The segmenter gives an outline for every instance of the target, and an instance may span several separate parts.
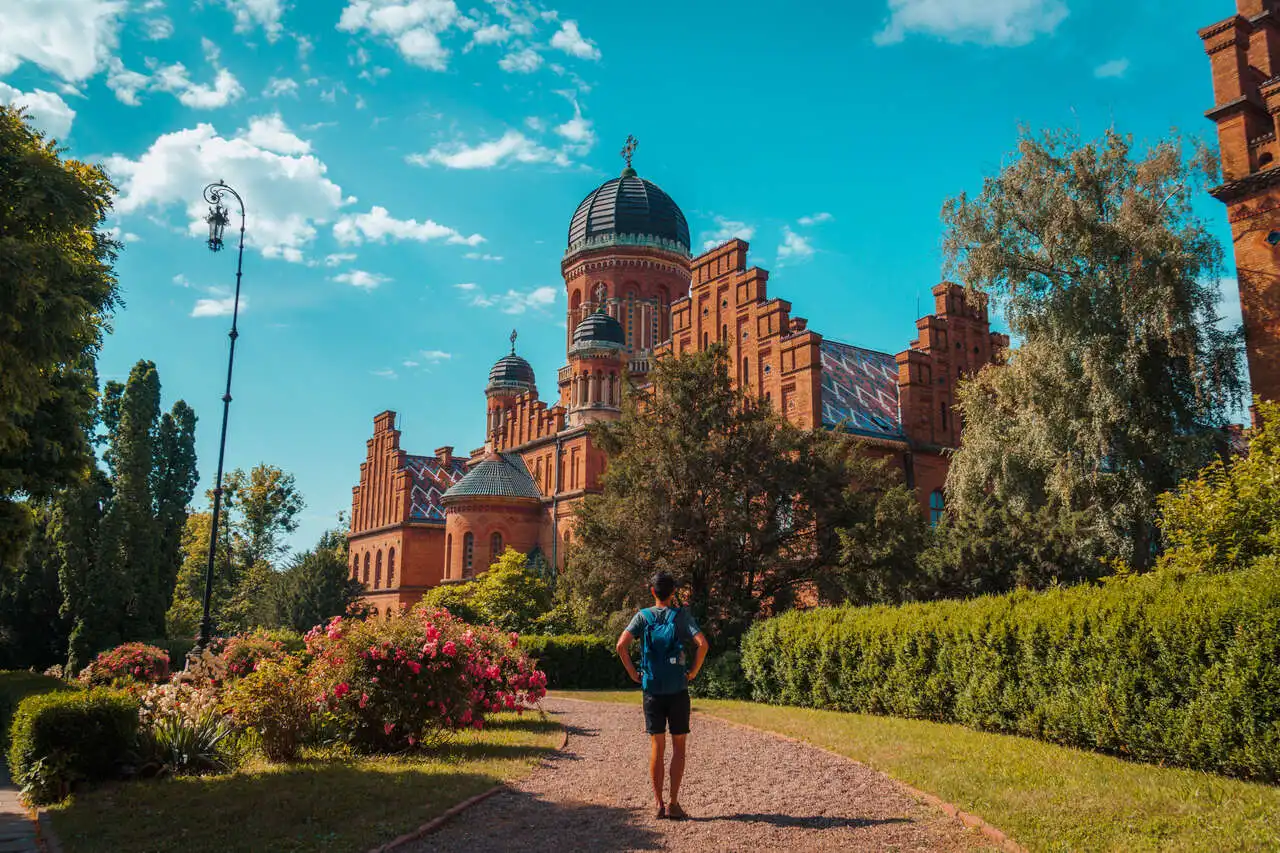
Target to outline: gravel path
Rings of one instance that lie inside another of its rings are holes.
[[[654,819],[647,767],[648,743],[639,706],[555,699],[543,703],[569,729],[568,747],[522,781],[466,811],[438,831],[406,847],[403,851],[467,851],[473,853],[519,850],[590,851],[674,850],[679,851],[781,850],[810,851],[960,851],[991,849],[982,837],[911,797],[893,780],[866,767],[813,748],[695,714],[680,801],[692,818],[681,822]]]

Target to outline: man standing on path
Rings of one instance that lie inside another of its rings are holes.
[[[652,579],[650,588],[655,606],[638,611],[617,641],[617,651],[631,679],[642,685],[646,731],[651,736],[650,771],[657,806],[656,817],[679,819],[687,817],[677,798],[684,769],[691,711],[691,706],[687,683],[698,675],[710,645],[687,610],[673,605],[675,579],[667,572],[658,572]],[[669,725],[672,742],[669,807],[664,804],[663,785],[666,732]],[[697,645],[693,666],[686,672],[683,642],[690,639]],[[641,640],[642,657],[640,673],[631,660],[630,645],[636,638]]]

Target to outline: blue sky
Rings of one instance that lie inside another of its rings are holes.
[[[104,378],[123,378],[139,357],[158,363],[167,405],[181,396],[196,408],[203,489],[215,466],[235,253],[210,254],[203,245],[201,187],[223,178],[246,197],[249,231],[227,467],[269,462],[294,473],[308,504],[294,543],[305,548],[348,504],[376,412],[398,410],[407,450],[424,454],[449,443],[462,454],[482,443],[485,375],[514,327],[549,399],[564,355],[564,294],[558,266],[570,217],[579,199],[622,167],[617,152],[628,133],[640,138],[635,168],[670,193],[687,215],[696,247],[740,235],[751,241],[753,263],[772,270],[770,289],[826,336],[894,353],[905,348],[940,273],[938,212],[945,198],[980,185],[1012,148],[1018,127],[1072,127],[1091,137],[1112,124],[1142,140],[1177,130],[1211,138],[1209,67],[1195,30],[1233,13],[1231,0],[872,0],[862,3],[671,2],[622,3],[406,0],[2,0],[0,99],[21,103],[78,158],[105,163],[121,191],[112,223],[126,244],[117,267],[124,300],[99,365]],[[1206,196],[1200,210],[1228,246],[1225,214]]]

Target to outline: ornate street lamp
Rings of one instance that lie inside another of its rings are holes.
[[[232,400],[231,389],[235,347],[238,336],[237,326],[245,232],[245,211],[242,198],[233,188],[220,181],[204,187],[203,196],[211,209],[205,219],[209,226],[208,248],[216,253],[223,248],[223,233],[229,221],[228,208],[222,203],[225,196],[230,195],[239,204],[241,220],[232,324],[229,335],[230,343],[226,388],[222,400],[224,404],[217,469],[213,494],[213,504],[202,616],[197,643],[198,650],[206,648],[211,637],[212,623],[210,610],[223,484],[223,471],[229,409]]]

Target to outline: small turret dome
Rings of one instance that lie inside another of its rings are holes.
[[[535,390],[535,376],[531,365],[523,358],[515,354],[515,344],[516,334],[513,330],[511,337],[511,352],[497,361],[491,369],[486,393],[498,391],[518,392]]]
[[[619,346],[625,345],[625,333],[621,324],[613,317],[605,313],[603,309],[597,309],[582,320],[575,328],[572,339],[574,345],[593,344],[615,344]]]

